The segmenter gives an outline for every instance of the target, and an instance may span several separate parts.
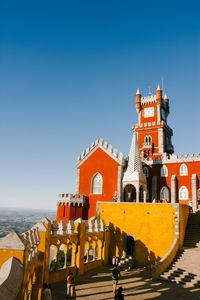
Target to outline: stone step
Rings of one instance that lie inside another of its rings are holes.
[[[178,284],[182,284],[183,285],[192,287],[193,286],[197,286],[197,288],[200,284],[199,280],[198,279],[197,275],[193,274],[190,274],[184,271],[184,273],[183,274],[179,274],[179,276],[176,275],[178,274],[170,274],[172,275],[164,274],[160,277],[163,278],[164,278],[172,282],[174,282]]]
[[[196,213],[198,214],[193,214],[189,215],[189,217],[186,231],[183,246],[183,248],[179,249],[176,256],[174,260],[164,273],[160,276],[164,279],[179,284],[184,285],[182,286],[187,287],[200,288],[200,212]]]

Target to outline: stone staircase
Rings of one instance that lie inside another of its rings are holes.
[[[121,258],[119,264],[118,262],[118,267],[119,271],[128,271],[134,268],[135,259],[131,256],[125,258]]]
[[[190,214],[188,220],[183,247],[179,249],[175,258],[171,265],[168,268],[160,277],[163,279],[180,284],[187,288],[200,288],[200,211]]]

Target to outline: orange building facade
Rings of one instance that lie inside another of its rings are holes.
[[[172,144],[173,131],[167,123],[167,119],[169,112],[169,100],[166,94],[163,96],[161,88],[158,86],[155,95],[148,95],[143,98],[138,88],[136,94],[135,101],[135,105],[138,116],[138,121],[133,127],[133,136],[130,148],[128,159],[119,151],[102,139],[98,139],[80,154],[77,160],[77,195],[73,196],[70,201],[65,201],[64,197],[59,198],[57,214],[57,221],[73,219],[80,217],[84,219],[92,217],[96,214],[96,203],[100,201],[107,202],[161,202],[182,203],[190,205],[194,211],[196,210],[200,199],[200,155],[182,155],[174,154],[174,148]],[[82,204],[80,204],[80,197],[82,197]]]
[[[95,143],[91,145],[88,150],[92,151],[87,154],[87,151],[80,156],[78,160],[77,168],[78,178],[78,194],[86,195],[89,199],[89,217],[94,216],[96,211],[96,201],[113,201],[116,196],[116,199],[121,196],[121,185],[122,175],[124,164],[124,158],[123,154],[112,148],[112,146],[107,144],[103,139],[98,139]]]

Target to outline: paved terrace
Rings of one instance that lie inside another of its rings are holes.
[[[200,300],[200,288],[193,288],[187,289],[180,285],[160,280],[151,280],[148,272],[143,269],[137,269],[127,272],[121,272],[121,275],[119,279],[119,286],[122,286],[124,290],[125,299],[128,300],[160,299],[165,300]],[[113,299],[112,288],[111,271],[112,267],[104,267],[98,270],[89,272],[83,275],[76,278],[76,300],[109,300]],[[53,300],[64,300],[66,293],[66,282],[60,282],[53,285]]]

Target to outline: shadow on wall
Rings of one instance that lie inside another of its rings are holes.
[[[153,265],[158,262],[161,258],[162,257],[156,256],[154,252],[150,250],[149,252],[148,249],[145,245],[144,243],[139,240],[136,240],[135,243],[135,253],[136,265],[139,266],[148,266]]]
[[[110,238],[109,261],[111,264],[112,260],[112,256],[116,256],[120,258],[126,256],[130,256],[129,250],[131,247],[133,252],[131,256],[135,257],[135,265],[139,267],[142,266],[148,266],[153,265],[161,259],[161,257],[155,255],[155,253],[147,248],[144,243],[139,240],[134,239],[134,236],[130,239],[131,235],[129,235],[118,227],[115,227],[113,223],[110,223],[109,226],[110,234]],[[130,240],[134,243],[133,246],[129,244]]]

